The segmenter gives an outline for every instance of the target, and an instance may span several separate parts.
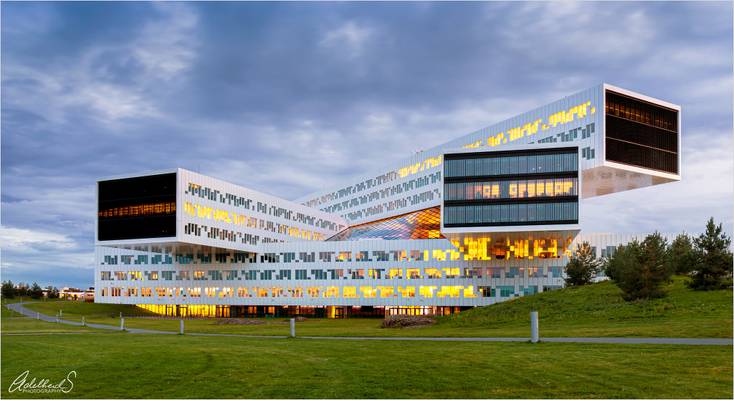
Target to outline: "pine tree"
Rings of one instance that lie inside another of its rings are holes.
[[[13,283],[9,280],[3,282],[1,291],[3,299],[10,299],[15,297],[16,293],[15,287],[14,287]]]
[[[695,270],[692,276],[691,287],[697,290],[712,290],[725,287],[731,283],[732,271],[732,253],[730,250],[731,240],[723,231],[722,224],[716,225],[711,217],[706,226],[706,231],[698,237],[694,239],[694,244]]]
[[[43,295],[43,289],[35,282],[34,282],[28,291],[28,294],[31,298],[36,299],[40,299]]]
[[[666,258],[667,241],[656,231],[653,235],[649,235],[641,242],[633,241],[624,246],[620,246],[614,254],[608,261],[605,273],[623,290],[623,299],[628,300],[644,299],[662,297],[665,293],[662,288],[662,284],[670,280],[672,273]]]
[[[566,275],[565,282],[567,286],[581,286],[591,283],[600,270],[602,262],[596,258],[589,243],[584,241],[582,244],[578,244],[576,252],[571,257],[566,267]]]
[[[683,275],[691,273],[695,266],[696,261],[694,254],[693,242],[689,236],[684,233],[678,235],[669,246],[667,250],[667,260],[669,267],[674,273]]]

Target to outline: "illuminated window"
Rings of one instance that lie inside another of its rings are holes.
[[[441,278],[442,275],[438,268],[427,268],[424,270],[426,275],[429,279],[437,279]]]
[[[380,297],[383,298],[388,298],[393,297],[395,296],[395,292],[394,287],[390,286],[378,286],[378,289],[380,293]]]
[[[411,298],[415,297],[415,287],[413,286],[408,286],[404,287],[398,287],[398,292],[400,293],[400,297],[403,298]]]
[[[391,268],[393,269],[389,269],[388,274],[389,274],[388,277],[390,279],[402,279],[403,275],[403,270],[401,269]]]
[[[377,294],[377,290],[374,287],[370,286],[361,286],[360,289],[363,298],[375,298]]]
[[[434,292],[437,288],[437,286],[420,286],[419,289],[419,293],[421,297],[428,298],[433,298],[434,296]]]

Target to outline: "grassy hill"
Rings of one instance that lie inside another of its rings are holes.
[[[620,290],[611,282],[602,282],[583,287],[563,289],[520,298],[490,306],[478,308],[441,319],[438,325],[444,328],[468,329],[510,334],[520,330],[527,336],[530,310],[539,311],[541,335],[550,336],[619,336],[692,337],[732,337],[732,290],[721,290],[704,292],[691,290],[686,286],[687,278],[676,276],[666,289],[668,294],[665,298],[628,302],[622,299]]]
[[[490,306],[480,307],[451,316],[439,318],[438,323],[432,326],[398,329],[380,329],[381,320],[356,318],[342,320],[312,319],[299,323],[297,329],[298,335],[319,336],[435,336],[462,337],[529,337],[529,311],[539,311],[541,337],[716,337],[732,338],[732,290],[724,290],[705,292],[694,291],[686,287],[686,278],[677,277],[667,287],[668,297],[645,301],[627,302],[622,299],[620,290],[611,282],[603,282],[579,288],[568,288],[520,298]],[[119,326],[118,315],[145,315],[150,313],[134,306],[127,305],[99,304],[65,301],[29,303],[28,308],[53,316],[61,308],[66,319],[79,320],[83,314],[87,321]],[[260,335],[288,335],[288,325],[283,318],[268,318],[259,325],[220,325],[213,319],[191,320],[186,322],[186,332],[234,333]],[[175,331],[179,329],[178,320],[131,319],[125,321],[128,327]]]
[[[83,315],[88,318],[92,317],[116,317],[121,313],[126,316],[130,315],[143,316],[155,316],[156,314],[133,305],[117,304],[91,303],[79,301],[65,301],[36,301],[35,303],[29,304],[26,307],[32,310],[48,315],[56,315],[60,309],[63,311],[63,317],[67,319],[74,319]]]

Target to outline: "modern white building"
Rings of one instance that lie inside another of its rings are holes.
[[[632,239],[628,236],[579,233],[579,222],[583,216],[583,199],[658,184],[680,180],[680,106],[606,84],[602,84],[424,151],[393,167],[293,201],[282,199],[182,169],[114,177],[98,181],[95,286],[97,302],[133,304],[164,314],[185,316],[308,315],[336,317],[365,315],[450,313],[563,286],[563,268],[576,242],[589,241],[603,257],[618,245]]]

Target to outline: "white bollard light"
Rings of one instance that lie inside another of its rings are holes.
[[[183,319],[180,319],[180,334],[183,335],[184,333],[184,323]]]
[[[121,317],[120,320],[120,330],[123,331],[124,331],[124,318]]]
[[[538,312],[533,310],[530,314],[531,320],[531,342],[536,344],[539,340],[539,333]]]
[[[40,320],[40,314],[41,313],[37,312],[36,319],[39,320]]]
[[[295,318],[291,318],[290,321],[290,337],[296,338],[295,337]]]
[[[86,326],[85,318],[86,317],[82,316],[82,320],[81,322],[82,326]]]

